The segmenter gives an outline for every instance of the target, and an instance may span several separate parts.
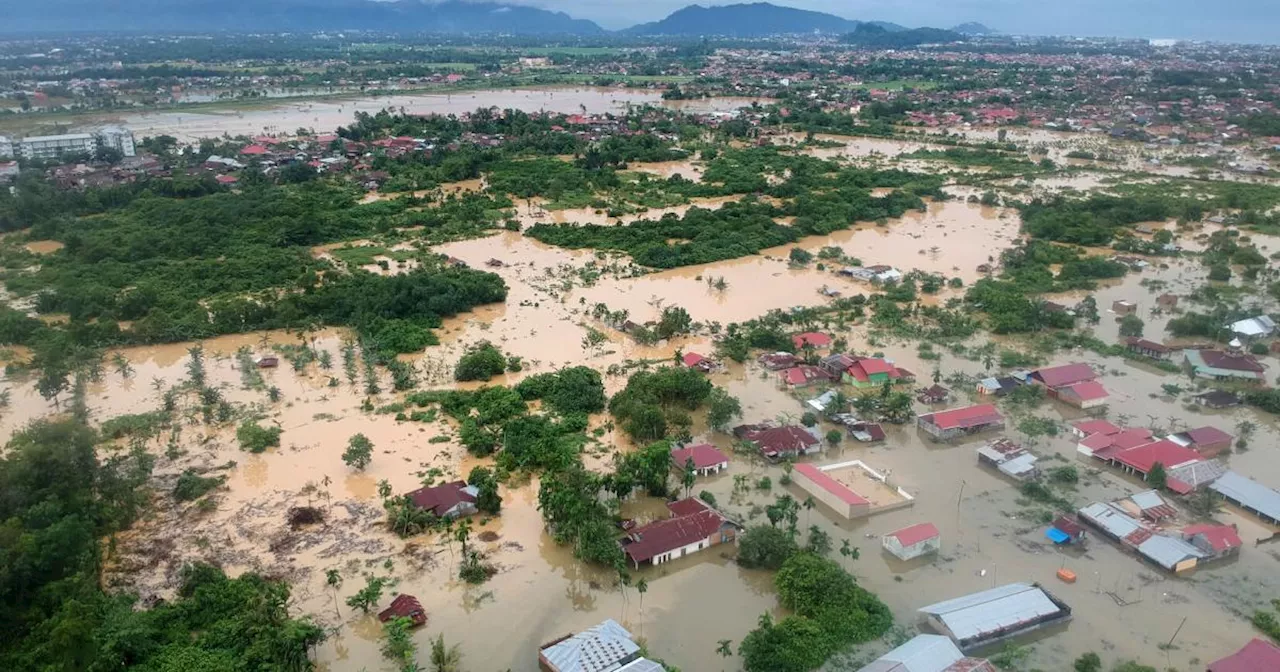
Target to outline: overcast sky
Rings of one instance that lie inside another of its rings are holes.
[[[893,21],[908,26],[948,27],[974,20],[1006,33],[1126,36],[1157,38],[1206,39],[1243,42],[1280,42],[1280,0],[892,0],[774,0],[774,3],[827,12],[853,19]],[[695,0],[507,0],[563,11],[577,18],[588,18],[607,28],[614,29],[661,18]],[[729,1],[699,0],[702,5],[733,4]]]

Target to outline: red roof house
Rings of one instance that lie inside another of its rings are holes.
[[[1228,525],[1198,524],[1184,528],[1181,533],[1183,539],[1216,559],[1231,555],[1239,552],[1242,542],[1235,527]]]
[[[801,388],[824,382],[830,382],[830,377],[819,367],[803,364],[784,370],[779,375],[780,380],[783,385],[796,388]]]
[[[739,526],[719,512],[700,500],[689,498],[668,504],[672,517],[631,529],[621,543],[624,553],[637,569],[642,563],[660,564],[723,543],[731,543],[735,540]]]
[[[254,156],[261,156],[268,153],[268,148],[260,144],[254,144],[244,147],[241,151],[241,155]]]
[[[478,490],[473,486],[469,486],[465,481],[459,480],[453,482],[414,490],[407,495],[411,502],[418,508],[430,511],[439,517],[455,517],[471,515],[479,511],[475,505]]]
[[[1169,436],[1169,439],[1179,444],[1197,451],[1202,457],[1211,458],[1219,454],[1230,447],[1233,439],[1232,435],[1213,426],[1204,426]]]
[[[1072,363],[1058,366],[1041,368],[1032,372],[1030,378],[1034,381],[1052,389],[1097,379],[1097,373],[1086,363]]]
[[[830,346],[832,340],[830,336],[817,332],[806,332],[792,336],[794,346],[798,349],[802,349],[807,346],[815,348],[824,348]]]
[[[238,178],[234,176],[230,175],[218,175],[214,178],[219,184],[226,185],[232,185],[238,183]]]
[[[1265,670],[1280,670],[1280,647],[1258,638],[1254,638],[1240,650],[1233,654],[1208,665],[1207,672],[1259,672]]]
[[[781,427],[757,429],[744,432],[742,438],[754,444],[765,457],[772,460],[810,454],[816,452],[820,449],[819,439],[807,429],[799,426],[790,425]]]
[[[940,547],[940,533],[933,523],[920,523],[888,533],[882,537],[882,548],[901,560],[909,560],[931,552],[936,552]]]
[[[1087,409],[1099,407],[1105,405],[1109,396],[1104,386],[1096,380],[1089,380],[1057,388],[1058,399],[1069,405],[1082,409]]]
[[[992,404],[981,404],[967,407],[941,411],[922,415],[917,417],[917,426],[937,440],[948,440],[963,435],[1004,427],[1004,418]]]
[[[386,622],[395,618],[409,618],[414,626],[420,626],[425,624],[427,620],[427,615],[416,597],[406,594],[399,594],[392,602],[388,608],[378,613],[379,621]]]
[[[728,459],[721,451],[711,444],[700,444],[672,450],[672,460],[673,468],[682,471],[689,460],[693,460],[693,468],[698,475],[709,476],[728,467]]]
[[[1104,419],[1091,419],[1072,424],[1072,433],[1081,438],[1084,438],[1094,434],[1100,433],[1104,435],[1111,435],[1120,432],[1121,428]]]
[[[682,355],[682,362],[686,367],[695,369],[705,372],[709,372],[715,368],[715,363],[711,360],[697,353],[689,352]]]

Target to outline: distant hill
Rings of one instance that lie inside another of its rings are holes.
[[[102,31],[319,31],[364,30],[415,32],[595,35],[606,32],[593,22],[529,6],[455,0],[433,3],[405,0],[390,3],[365,0],[51,0],[30,2],[5,2],[4,20],[0,20],[0,33]]]
[[[860,46],[879,48],[907,48],[925,44],[945,43],[963,41],[964,36],[955,31],[933,28],[921,28],[892,31],[868,23],[860,25],[852,32],[843,37],[844,42]]]
[[[691,5],[676,11],[660,21],[637,25],[621,32],[627,35],[723,36],[754,37],[788,33],[813,33],[840,34],[854,32],[862,23],[826,13],[786,7],[761,2],[707,7]]]
[[[974,22],[968,22],[956,26],[951,30],[964,35],[992,35],[997,34],[997,31],[984,25],[985,24]]]

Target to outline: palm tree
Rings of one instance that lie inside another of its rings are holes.
[[[812,496],[808,496],[803,502],[802,504],[806,512],[806,524],[810,523],[811,514],[809,512],[816,507],[816,503]]]
[[[432,642],[429,660],[432,666],[432,672],[461,672],[460,662],[462,655],[458,645],[447,646],[443,638],[443,634],[439,634]]]
[[[340,619],[341,617],[340,610],[338,604],[338,599],[337,590],[343,579],[338,569],[328,569],[326,572],[326,584],[334,590],[335,596],[335,611]]]
[[[644,627],[644,621],[643,600],[648,588],[648,582],[642,577],[636,582],[635,587],[640,597],[640,616],[641,620],[640,625],[640,635],[641,639],[644,639],[643,629]]]
[[[723,639],[718,641],[716,652],[718,654],[725,658],[729,658],[733,655],[732,646],[732,641],[728,639]]]

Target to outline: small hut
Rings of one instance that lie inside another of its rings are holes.
[[[386,622],[396,618],[406,618],[410,619],[414,627],[422,626],[427,622],[427,615],[416,597],[406,594],[401,594],[394,599],[389,607],[378,614],[378,619],[382,622]]]

